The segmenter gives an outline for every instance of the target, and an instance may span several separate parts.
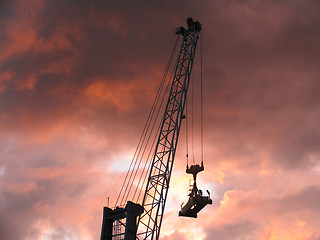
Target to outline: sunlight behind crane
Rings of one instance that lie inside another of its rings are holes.
[[[129,165],[132,158],[132,151],[130,152],[126,152],[116,155],[112,156],[112,161],[110,169],[111,169],[118,172],[122,173],[127,171],[127,168],[123,166],[127,166]]]

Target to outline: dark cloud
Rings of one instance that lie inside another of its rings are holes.
[[[1,1],[0,14],[0,84],[0,199],[1,208],[0,227],[5,239],[42,238],[55,239],[59,238],[96,239],[100,235],[101,209],[108,195],[114,201],[124,175],[113,168],[115,162],[129,160],[142,129],[175,39],[174,28],[185,24],[185,18],[191,16],[203,23],[203,49],[206,171],[204,183],[218,180],[216,206],[207,210],[208,219],[198,219],[204,228],[205,239],[227,239],[247,236],[266,237],[271,227],[286,231],[298,223],[290,220],[286,226],[267,226],[266,221],[278,220],[277,213],[283,211],[283,221],[294,217],[295,212],[301,217],[298,230],[306,233],[303,239],[317,239],[316,225],[311,222],[317,222],[318,182],[309,180],[319,175],[320,144],[319,119],[319,48],[320,32],[319,1],[213,1],[196,2],[192,1],[133,2],[127,1]],[[222,196],[231,189],[240,195],[231,195],[236,201],[240,198],[262,216],[246,215],[241,219],[235,219],[238,215],[232,211],[234,205],[224,205]],[[184,222],[178,222],[182,232],[166,233],[164,238],[177,239],[187,238]],[[214,215],[226,210],[232,220],[217,224]],[[185,160],[178,156],[177,168],[184,169]],[[179,149],[182,156],[185,146],[181,139]],[[294,192],[296,176],[302,179]],[[199,75],[199,67],[194,68],[195,77]],[[248,201],[246,193],[258,202]],[[256,192],[261,194],[261,199],[251,192]],[[283,196],[274,197],[278,190]],[[196,65],[201,60],[197,54]],[[303,222],[311,227],[304,227]]]
[[[225,149],[225,154],[235,156],[252,156],[262,151],[271,152],[270,159],[285,168],[290,167],[313,166],[307,155],[311,152],[318,157],[318,151],[311,146],[318,145],[318,132],[311,126],[318,117],[319,99],[317,92],[319,88],[317,77],[319,73],[317,69],[319,58],[318,49],[313,51],[314,41],[318,41],[320,33],[315,25],[319,18],[314,9],[318,9],[318,5],[311,1],[300,3],[296,2],[289,4],[283,1],[277,2],[260,3],[251,1],[241,2],[230,1],[219,16],[220,23],[224,22],[224,28],[216,26],[216,34],[209,34],[210,40],[205,41],[215,44],[207,47],[213,52],[207,55],[212,57],[204,60],[219,69],[206,72],[205,78],[212,81],[206,90],[206,94],[212,96],[211,100],[212,104],[208,123],[217,126],[212,133],[212,137],[219,138],[221,128],[223,133],[220,140],[211,140],[212,144],[218,144],[221,149]],[[226,126],[231,130],[225,132]],[[307,11],[311,14],[305,15]]]

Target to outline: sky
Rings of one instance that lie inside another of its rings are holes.
[[[107,205],[107,197],[114,203],[138,141],[176,38],[174,30],[185,23],[187,17],[192,17],[202,23],[204,104],[204,151],[205,171],[199,174],[198,188],[210,190],[213,204],[200,212],[197,219],[178,218],[180,203],[187,200],[186,189],[190,178],[185,172],[184,139],[179,142],[161,233],[162,240],[212,240],[244,239],[249,240],[320,240],[320,210],[320,94],[320,0],[272,0],[268,1],[248,0],[241,1],[229,0],[184,1],[180,0],[149,1],[47,0],[5,0],[0,2],[0,240],[56,239],[89,240],[100,238],[103,206]]]

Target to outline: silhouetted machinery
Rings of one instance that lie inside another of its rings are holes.
[[[207,189],[208,196],[203,196],[203,195],[202,191],[197,188],[196,180],[197,176],[198,173],[204,170],[203,162],[201,162],[201,166],[197,165],[191,165],[191,166],[186,168],[186,173],[194,175],[193,176],[193,185],[191,191],[190,189],[189,199],[187,203],[183,206],[179,212],[179,216],[190,217],[198,218],[197,217],[197,213],[201,210],[208,204],[212,204],[212,200],[210,198],[210,194],[208,190]]]
[[[197,44],[202,26],[198,21],[193,21],[191,17],[187,19],[188,28],[181,27],[177,28],[176,33],[178,36],[175,46],[178,42],[179,36],[183,37],[177,61],[173,71],[171,87],[163,117],[157,132],[152,150],[155,154],[147,158],[150,163],[146,162],[144,169],[140,167],[141,160],[139,154],[143,155],[145,151],[141,149],[148,145],[150,136],[145,132],[141,138],[138,145],[139,150],[135,154],[124,182],[114,208],[104,207],[103,222],[101,236],[101,240],[122,239],[128,240],[145,239],[159,239],[161,227],[168,191],[178,140],[182,121],[185,117],[184,113],[187,93]],[[208,204],[213,204],[209,196],[203,196],[201,190],[197,189],[196,178],[198,173],[204,170],[203,161],[200,165],[195,165],[187,166],[186,172],[193,175],[193,186],[189,195],[189,199],[179,212],[179,216],[192,217],[197,217],[197,213]],[[139,184],[143,181],[143,174],[146,167],[148,174],[146,178],[145,189],[143,193],[143,201],[139,200],[140,194],[137,193],[137,189],[142,189]],[[151,126],[150,122],[153,116],[156,111],[153,109],[147,120],[146,129]],[[129,197],[131,192],[132,186],[136,186],[133,196]],[[138,172],[142,175],[139,180],[134,179]],[[158,93],[155,102],[159,102]]]

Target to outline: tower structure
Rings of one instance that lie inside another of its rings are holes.
[[[101,236],[101,240],[111,240],[119,239],[132,240],[141,239],[158,240],[160,235],[160,231],[167,199],[169,186],[176,152],[182,120],[184,117],[184,112],[189,84],[197,45],[202,26],[198,21],[193,21],[192,17],[187,19],[188,29],[181,26],[177,28],[176,33],[182,37],[182,41],[172,80],[170,91],[164,112],[152,160],[150,167],[143,198],[141,204],[135,203],[128,201],[126,207],[117,206],[113,209],[105,207],[104,210],[103,223]]]

